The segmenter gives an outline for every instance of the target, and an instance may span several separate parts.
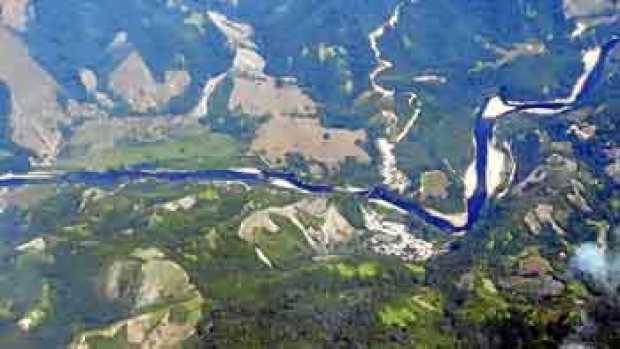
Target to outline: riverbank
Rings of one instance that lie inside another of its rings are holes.
[[[508,101],[501,96],[494,96],[487,100],[479,116],[474,129],[475,157],[463,178],[466,204],[466,211],[462,213],[448,214],[437,211],[407,200],[379,186],[365,190],[356,190],[359,195],[380,201],[386,206],[417,216],[429,224],[446,231],[455,232],[466,230],[474,224],[484,204],[501,183],[504,164],[502,153],[496,149],[493,142],[494,124],[497,118],[513,111],[538,114],[558,114],[573,107],[582,100],[592,86],[602,76],[601,72],[607,56],[620,40],[614,38],[599,48],[584,52],[584,73],[577,82],[570,96],[564,99],[556,99],[550,102],[522,102]],[[103,172],[54,172],[15,174],[9,173],[0,177],[0,187],[8,187],[35,184],[79,184],[98,185],[142,179],[149,179],[167,181],[241,181],[250,184],[263,183],[308,194],[328,194],[336,192],[338,188],[327,185],[306,183],[291,173],[259,170],[261,169],[173,171],[169,170],[119,170]],[[384,169],[394,169],[396,158],[387,156],[384,160]],[[389,150],[389,142],[385,141],[384,147]]]

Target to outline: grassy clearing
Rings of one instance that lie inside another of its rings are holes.
[[[240,156],[241,150],[239,144],[228,136],[208,132],[202,134],[192,135],[177,139],[147,143],[128,144],[104,150],[96,154],[86,153],[72,158],[60,160],[58,167],[66,170],[85,169],[94,169],[99,170],[123,168],[134,165],[147,163],[172,168],[224,168],[242,164]]]

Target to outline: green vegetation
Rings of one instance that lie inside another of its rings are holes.
[[[460,317],[465,321],[474,325],[479,326],[486,324],[496,323],[500,323],[510,318],[509,305],[502,295],[500,294],[491,280],[481,274],[476,274],[474,281],[474,288],[470,297],[465,303],[459,312]]]
[[[279,231],[275,233],[271,233],[261,229],[255,236],[255,244],[262,249],[269,257],[274,259],[277,263],[286,260],[306,255],[310,255],[311,248],[307,244],[301,231],[292,223],[287,218],[273,214],[272,213],[271,218],[278,227],[280,227]]]
[[[423,173],[420,177],[420,185],[421,189],[425,194],[430,196],[441,197],[448,194],[442,194],[446,191],[447,181],[447,177],[443,172],[439,171],[428,171]]]
[[[340,195],[336,194],[330,199],[330,203],[334,203],[338,209],[338,210],[347,220],[352,226],[358,229],[362,229],[364,226],[364,218],[360,206],[358,199],[350,195]]]
[[[31,307],[19,321],[19,324],[22,329],[29,331],[40,327],[48,319],[49,319],[53,310],[53,298],[54,294],[51,285],[46,281],[42,286],[39,295]]]
[[[40,226],[54,223],[48,231],[63,239],[57,248],[73,250],[69,254],[38,262],[27,256],[21,257],[65,277],[82,279],[87,275],[106,275],[101,268],[136,251],[151,251],[149,247],[156,247],[186,271],[204,299],[200,304],[194,296],[180,302],[170,302],[143,310],[160,320],[165,312],[176,323],[212,324],[204,336],[190,341],[229,347],[263,347],[267,345],[317,346],[337,343],[344,346],[353,341],[374,347],[390,347],[393,338],[398,338],[401,346],[413,345],[431,348],[454,347],[461,328],[500,329],[509,326],[536,330],[536,340],[545,341],[544,333],[554,326],[566,327],[579,322],[579,313],[573,303],[588,296],[580,283],[569,284],[557,301],[530,305],[523,296],[511,294],[494,284],[490,276],[513,264],[531,250],[532,240],[525,239],[519,227],[481,226],[461,239],[464,248],[443,258],[472,253],[480,264],[492,260],[501,262],[476,272],[472,289],[465,292],[464,302],[455,307],[452,291],[442,285],[455,284],[461,270],[471,268],[472,259],[460,260],[456,269],[446,264],[440,268],[421,263],[403,263],[397,259],[366,256],[362,247],[346,245],[333,253],[355,253],[354,257],[334,256],[319,262],[309,259],[313,254],[300,231],[286,218],[274,214],[273,219],[281,228],[277,233],[257,232],[256,243],[274,263],[274,269],[270,269],[258,260],[253,244],[240,240],[237,234],[240,222],[249,214],[272,206],[284,206],[299,200],[299,195],[258,186],[246,191],[242,186],[186,183],[168,184],[147,181],[128,185],[112,195],[88,201],[80,209],[84,188],[67,188],[36,207],[31,212],[42,212],[38,219],[24,223]],[[123,330],[111,335],[91,337],[87,343],[121,347],[127,340]],[[331,198],[330,203],[354,217],[359,214],[359,203],[343,195]],[[196,205],[186,211],[168,212],[161,205],[187,196],[197,197]],[[114,320],[130,319],[127,310],[111,308]],[[100,300],[90,308],[100,317],[108,304]],[[76,281],[70,287],[93,290],[93,283]],[[307,224],[317,226],[323,223],[310,216],[299,216]],[[176,278],[170,278],[164,274],[150,278],[175,283]],[[67,216],[61,221],[53,221],[51,217],[59,212]],[[149,253],[133,253],[133,258],[148,259]],[[56,326],[56,320],[48,318],[42,327]],[[54,314],[63,314],[64,308],[54,303]]]
[[[421,288],[414,291],[412,295],[407,295],[393,301],[387,303],[381,307],[378,313],[379,323],[388,328],[403,328],[412,334],[413,340],[411,344],[415,343],[416,347],[429,348],[447,348],[455,346],[455,339],[453,335],[441,329],[441,323],[443,316],[443,304],[442,297],[439,293],[428,288]]]
[[[13,302],[10,300],[4,299],[0,299],[0,321],[7,321],[14,320],[15,316],[13,308]]]
[[[198,199],[200,200],[207,201],[215,201],[220,199],[220,198],[219,194],[217,190],[218,189],[213,186],[208,186],[205,190],[201,191],[198,195]]]
[[[324,196],[356,228],[349,241],[335,243],[322,228],[325,219],[299,211],[295,215],[302,225],[315,229],[317,239],[331,241],[315,251],[296,223],[281,214],[270,217],[280,229],[239,236],[240,223],[257,211],[288,205],[306,196],[272,187],[216,183],[166,183],[150,180],[91,188],[70,184],[38,186],[3,191],[0,200],[0,348],[62,348],[73,338],[75,347],[113,349],[153,346],[189,348],[418,348],[557,347],[573,339],[600,347],[618,347],[617,293],[585,286],[570,266],[576,246],[605,237],[612,252],[620,219],[620,192],[616,170],[605,174],[608,165],[617,162],[620,143],[618,64],[611,59],[596,94],[560,117],[536,118],[517,113],[496,121],[498,142],[509,144],[517,164],[516,182],[522,182],[536,167],[543,171],[541,182],[512,188],[505,197],[489,200],[475,226],[462,237],[445,233],[411,217],[380,206],[375,210],[394,222],[408,224],[414,234],[432,242],[440,252],[425,262],[409,263],[369,252],[371,241],[363,220],[364,197],[341,194]],[[368,164],[347,157],[336,172],[292,152],[280,165],[309,181],[372,187],[381,182],[375,141],[380,137],[394,138],[420,103],[419,118],[396,148],[397,165],[414,183],[404,197],[450,213],[463,210],[463,175],[473,157],[472,130],[483,100],[500,90],[514,99],[548,100],[567,95],[581,70],[581,50],[604,41],[615,24],[604,23],[615,15],[611,1],[451,1],[322,1],[236,1],[52,0],[35,2],[37,18],[16,35],[48,78],[62,108],[79,111],[55,124],[44,111],[29,110],[17,90],[24,84],[39,88],[33,81],[8,81],[11,91],[0,85],[0,127],[16,143],[38,143],[39,150],[61,146],[57,170],[100,170],[150,166],[174,169],[205,169],[254,166],[261,160],[246,156],[258,129],[270,116],[250,116],[229,107],[235,74],[259,75],[242,71],[255,60],[248,51],[234,52],[239,48],[254,49],[265,59],[265,73],[277,77],[276,90],[293,80],[316,103],[321,127],[364,131],[368,139],[359,145],[372,157]],[[111,93],[109,73],[134,48],[144,60],[149,72],[132,72],[164,82],[168,71],[186,71],[192,79],[187,89],[152,115],[128,116],[120,97]],[[207,114],[199,122],[183,119],[201,96],[206,82],[222,72],[229,72],[211,95]],[[239,37],[247,29],[252,38],[228,38],[206,11],[221,11],[246,24],[225,23]],[[96,96],[74,78],[86,66],[97,75]],[[368,78],[377,67],[379,55],[386,69],[373,81],[395,94],[378,93]],[[593,127],[595,135],[587,141],[567,132],[572,125]],[[580,39],[569,35],[583,21],[601,26],[588,29]],[[4,172],[24,171],[27,153],[17,169],[1,154]],[[542,221],[539,204],[552,205],[554,222]],[[45,247],[23,251],[18,247],[37,237]],[[572,7],[587,8],[577,24],[566,11]],[[376,47],[370,47],[368,34],[385,25]],[[109,95],[116,106],[106,108],[103,96]],[[335,131],[322,134],[324,140],[335,140]],[[173,204],[189,197],[188,208]],[[588,7],[608,8],[600,16]]]
[[[162,167],[188,169],[225,168],[233,167],[242,164],[240,145],[233,139],[223,134],[206,132],[198,135],[190,135],[183,138],[147,143],[119,145],[112,149],[106,149],[95,155],[91,154],[64,159],[59,162],[58,168],[67,170],[88,168],[95,169],[114,169],[128,167],[139,164],[154,164]]]
[[[345,279],[368,279],[375,278],[383,273],[382,266],[379,262],[371,261],[364,261],[358,264],[352,264],[344,262],[340,262],[335,264],[328,265],[328,269],[331,270],[341,277]]]

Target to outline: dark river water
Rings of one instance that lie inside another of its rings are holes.
[[[80,172],[56,173],[39,177],[28,175],[20,175],[0,177],[0,187],[11,187],[38,184],[70,184],[105,185],[143,179],[151,179],[163,181],[239,181],[249,184],[269,184],[316,194],[326,194],[347,191],[359,196],[384,201],[401,209],[444,231],[453,232],[468,230],[478,219],[482,208],[488,199],[486,171],[487,167],[489,143],[493,135],[495,119],[482,118],[484,106],[476,120],[473,133],[475,146],[475,168],[477,176],[477,183],[472,195],[466,199],[467,219],[464,225],[456,225],[450,221],[432,214],[417,203],[393,192],[383,185],[378,185],[362,190],[348,190],[327,185],[307,183],[291,173],[257,169],[241,170],[208,170],[186,171],[154,170],[117,170],[102,172]],[[584,73],[584,82],[579,90],[569,98],[546,101],[511,101],[503,95],[499,96],[505,105],[513,107],[513,111],[546,114],[561,113],[578,107],[602,78],[606,61],[610,53],[620,43],[620,38],[615,37],[600,47],[601,53],[594,67]],[[2,96],[0,87],[0,107],[2,104]],[[0,123],[7,120],[0,115]],[[489,102],[487,98],[484,107]]]

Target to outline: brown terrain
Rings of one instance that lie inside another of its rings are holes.
[[[251,151],[259,153],[263,153],[268,161],[275,163],[285,161],[288,154],[300,154],[305,158],[325,164],[329,168],[333,170],[337,169],[340,162],[349,157],[355,158],[362,162],[370,162],[370,157],[358,144],[366,142],[366,133],[362,130],[353,131],[340,129],[328,128],[321,125],[316,113],[317,108],[312,100],[294,85],[276,86],[273,77],[266,77],[243,78],[236,78],[231,103],[246,113],[258,115],[271,115],[269,121],[261,125],[251,145]]]
[[[166,71],[163,83],[158,83],[153,76],[141,55],[136,51],[132,51],[125,59],[109,76],[109,87],[112,92],[124,100],[129,106],[133,112],[144,113],[151,111],[157,111],[167,104],[172,98],[182,94],[190,83],[191,79],[189,74],[185,71]]]
[[[274,216],[284,217],[299,230],[310,247],[318,254],[326,254],[331,247],[347,241],[351,238],[355,230],[347,220],[334,205],[329,203],[326,198],[315,198],[311,199],[304,199],[298,202],[282,207],[272,207],[254,212],[242,221],[238,233],[239,237],[245,241],[254,244],[260,243],[259,238],[261,234],[273,235],[279,232],[281,228],[273,220]],[[273,251],[265,250],[267,254]]]
[[[584,17],[609,14],[612,11],[620,9],[618,2],[611,0],[564,0],[563,4],[566,17]]]
[[[258,129],[256,137],[252,144],[251,149],[256,152],[263,153],[270,162],[284,161],[287,154],[299,153],[308,158],[323,163],[333,170],[338,168],[339,163],[349,156],[363,162],[370,162],[370,158],[366,152],[356,144],[366,140],[366,135],[364,131],[353,131],[337,129],[328,129],[321,126],[317,118],[300,118],[275,115]]]
[[[238,73],[234,80],[234,85],[229,102],[229,110],[239,110],[246,114],[255,115],[273,115],[278,114],[284,116],[305,116],[314,117],[317,112],[317,108],[314,102],[296,86],[291,84],[285,83],[279,86],[274,78],[260,74],[244,74]]]
[[[82,152],[85,154],[95,154],[99,151],[111,149],[120,141],[132,140],[138,142],[147,140],[151,142],[165,139],[167,134],[173,126],[174,122],[165,117],[159,116],[155,116],[150,118],[140,117],[133,117],[122,119],[109,118],[105,119],[88,120],[76,129],[74,137],[67,144],[67,150]]]
[[[25,29],[27,24],[28,16],[28,10],[29,0],[2,0],[0,3],[0,23],[15,30],[20,31]]]
[[[0,81],[7,85],[11,93],[12,101],[11,126],[12,130],[11,135],[13,142],[33,152],[35,156],[41,160],[53,160],[57,155],[62,142],[59,126],[68,119],[57,101],[59,87],[50,75],[46,72],[33,60],[24,44],[8,30],[0,27]]]
[[[265,159],[272,163],[285,163],[287,154],[299,154],[308,159],[322,163],[331,169],[337,169],[340,162],[351,157],[363,162],[370,162],[370,157],[358,144],[367,140],[364,130],[354,131],[327,128],[322,126],[318,118],[318,105],[290,78],[278,78],[264,74],[265,60],[256,52],[256,44],[252,41],[253,29],[246,24],[231,21],[221,14],[211,12],[208,17],[227,38],[230,47],[236,53],[231,69],[227,72],[233,82],[233,89],[228,102],[229,111],[239,111],[244,114],[258,116],[271,115],[270,121],[261,125],[251,145],[251,151],[264,155]]]
[[[247,72],[243,73],[234,71],[234,85],[229,102],[229,109],[237,110],[250,115],[271,115],[270,120],[262,125],[257,131],[256,136],[251,145],[251,150],[258,153],[263,153],[268,161],[272,163],[278,163],[286,160],[286,155],[295,153],[300,154],[307,158],[324,164],[331,169],[337,169],[340,162],[351,157],[363,162],[370,162],[369,155],[357,144],[366,141],[366,134],[363,130],[353,131],[338,129],[331,129],[323,127],[317,117],[317,105],[297,86],[288,82],[277,83],[275,78],[256,72]]]
[[[119,140],[144,138],[161,140],[176,126],[187,126],[187,115],[178,115],[170,125],[164,125],[167,121],[159,117],[148,116],[148,122],[139,116],[119,119],[110,116],[106,110],[113,104],[105,93],[97,90],[99,83],[95,73],[85,69],[77,70],[76,75],[90,95],[94,95],[99,105],[69,101],[67,111],[58,102],[59,85],[30,55],[25,45],[11,30],[0,26],[0,81],[7,85],[12,99],[10,121],[12,142],[32,152],[37,163],[43,165],[52,165],[64,147],[69,151],[64,155],[93,154],[102,149],[114,147]],[[321,163],[330,169],[337,169],[340,162],[352,157],[362,162],[370,162],[370,157],[359,145],[367,140],[364,130],[353,131],[323,127],[318,119],[319,107],[295,82],[293,78],[278,78],[264,74],[265,60],[256,52],[256,45],[252,40],[253,31],[249,26],[228,21],[225,17],[211,13],[210,18],[229,39],[229,44],[235,52],[235,59],[226,75],[234,82],[228,105],[229,110],[250,116],[269,116],[269,120],[260,126],[250,146],[251,151],[262,155],[270,163],[284,163],[288,154],[299,154],[307,159]],[[186,71],[176,70],[167,71],[162,82],[157,80],[138,51],[133,49],[106,78],[108,91],[128,105],[130,114],[157,113],[173,98],[184,93],[192,78]],[[15,27],[16,19],[26,18],[27,2],[2,1],[2,23]],[[82,121],[76,130],[74,139],[63,140],[60,129],[64,125],[73,125],[78,119]],[[222,74],[220,79],[205,87],[207,93],[213,92],[224,78]],[[196,108],[197,112],[205,110],[208,95]]]
[[[448,197],[448,193],[447,188],[449,184],[449,180],[446,174],[440,170],[434,170],[425,172],[421,175],[420,182],[420,194],[421,200],[425,201],[429,198],[444,199]]]

